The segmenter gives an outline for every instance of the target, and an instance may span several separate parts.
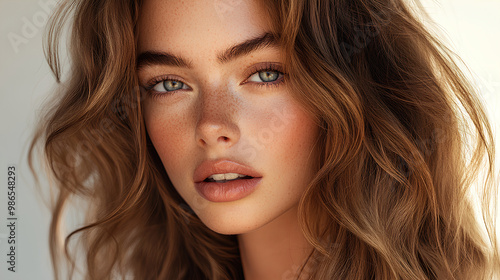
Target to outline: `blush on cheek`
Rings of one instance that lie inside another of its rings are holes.
[[[317,156],[315,144],[319,136],[319,128],[312,117],[304,110],[297,105],[293,107],[292,112],[294,116],[291,120],[290,124],[284,132],[282,145],[288,148],[287,153],[283,154],[283,158],[281,159],[283,162],[294,163],[294,166],[289,166],[290,169],[297,169],[297,175],[305,170],[313,170],[315,165],[314,162],[317,161]],[[305,177],[308,177],[312,174],[306,174]]]
[[[167,172],[171,172],[170,167],[182,162],[182,155],[186,155],[188,147],[186,140],[189,137],[187,129],[187,123],[183,122],[182,119],[176,118],[170,118],[164,114],[154,116],[150,115],[146,117],[146,128],[149,136],[157,152],[165,166]]]

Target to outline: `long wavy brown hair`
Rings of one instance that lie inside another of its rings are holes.
[[[458,58],[444,46],[423,22],[428,19],[418,3],[399,0],[285,0],[265,2],[284,51],[286,70],[296,98],[315,116],[321,129],[319,171],[308,186],[299,203],[299,220],[305,236],[314,249],[295,279],[492,279],[500,267],[495,220],[497,190],[494,161],[494,144],[491,129],[482,105],[474,89],[459,69]],[[244,279],[236,236],[216,234],[204,225],[174,189],[147,134],[143,120],[141,102],[144,97],[139,89],[136,74],[136,26],[142,0],[73,0],[62,2],[53,16],[47,29],[45,47],[47,60],[60,86],[41,121],[32,143],[29,156],[32,171],[36,147],[40,144],[56,189],[50,231],[51,256],[57,280],[67,266],[67,279],[74,275],[76,253],[84,251],[83,272],[87,279],[131,278],[136,279]],[[67,235],[62,224],[67,204],[75,198],[86,200],[85,224]],[[70,22],[68,49],[72,69],[63,81],[58,46],[69,18]],[[472,192],[479,194],[480,208],[475,209]],[[71,247],[69,241],[78,237],[81,246]]]

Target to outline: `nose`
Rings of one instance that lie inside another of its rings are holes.
[[[238,109],[236,99],[229,91],[219,91],[217,92],[206,92],[202,93],[198,104],[197,113],[196,138],[198,145],[204,148],[213,147],[211,148],[222,147],[228,148],[234,145],[239,139],[240,135],[240,131],[236,122]]]

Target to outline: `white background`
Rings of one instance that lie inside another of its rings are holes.
[[[26,155],[35,122],[39,116],[40,104],[48,95],[53,85],[54,81],[44,58],[42,46],[43,25],[52,6],[45,7],[40,3],[50,3],[52,0],[0,0],[0,156],[0,279],[53,279],[48,250],[48,239],[49,211],[37,194],[33,178],[27,166]],[[440,26],[445,40],[453,50],[459,53],[474,75],[476,84],[487,106],[496,135],[496,139],[500,139],[500,111],[497,107],[500,103],[500,16],[500,0],[449,0],[435,1],[425,0],[424,5],[432,16]],[[17,185],[17,202],[16,213],[18,218],[16,229],[16,272],[12,273],[7,270],[7,183],[7,167],[11,165],[16,165]],[[23,41],[14,45],[11,40],[12,36]],[[42,185],[47,186],[42,179]]]

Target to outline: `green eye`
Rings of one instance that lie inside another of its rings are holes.
[[[159,92],[168,91],[166,92],[182,89],[185,87],[185,84],[182,82],[174,80],[166,80],[162,82],[157,84],[154,89]],[[163,89],[165,90],[161,90],[161,87],[165,88]]]
[[[276,71],[261,71],[263,72],[259,72],[259,76],[262,81],[267,82],[271,82],[277,80],[279,76],[279,73]]]
[[[184,83],[182,82],[171,80],[166,80],[162,82],[164,83],[159,83],[159,85],[163,86],[163,88],[167,91],[172,91],[176,90],[181,89],[184,87]]]
[[[277,81],[283,74],[281,72],[274,70],[268,69],[264,69],[266,70],[259,71],[252,75],[248,80],[249,81],[261,83],[261,82],[268,83]]]

